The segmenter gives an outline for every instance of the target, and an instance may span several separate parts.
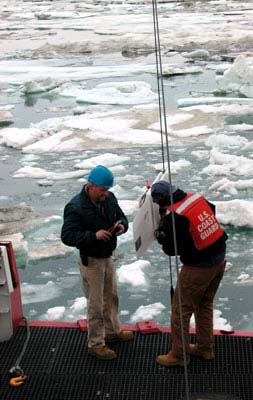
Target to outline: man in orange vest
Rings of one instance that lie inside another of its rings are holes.
[[[189,354],[198,356],[206,360],[214,359],[213,320],[213,300],[223,276],[226,263],[225,259],[227,235],[221,227],[215,216],[215,206],[198,193],[186,193],[180,189],[173,186],[168,182],[162,180],[152,185],[151,190],[152,201],[159,205],[161,218],[159,226],[155,233],[157,239],[166,254],[171,256],[175,255],[175,249],[174,236],[176,240],[177,253],[183,265],[180,272],[179,277],[184,338],[186,353],[186,361],[184,358],[178,288],[178,284],[173,297],[172,306],[171,322],[172,348],[168,354],[158,356],[156,360],[159,365],[170,366],[184,365],[184,361],[189,364]],[[196,329],[196,344],[189,344],[189,328],[191,315],[194,314]]]

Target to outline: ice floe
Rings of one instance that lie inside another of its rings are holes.
[[[224,72],[224,75],[217,80],[219,89],[222,91],[230,93],[236,93],[240,95],[244,96],[248,98],[253,98],[253,58],[246,57],[243,55],[239,55],[236,59],[233,64],[229,69]]]
[[[129,320],[133,323],[135,323],[139,321],[154,319],[154,318],[158,317],[165,308],[165,307],[162,303],[159,302],[151,304],[145,306],[143,305],[140,306],[134,313]]]
[[[144,272],[146,268],[150,267],[150,261],[139,260],[131,264],[126,265],[122,265],[117,271],[117,274],[119,283],[123,283],[130,284],[134,287],[142,286],[146,286],[147,284],[147,279],[145,276],[145,272]]]

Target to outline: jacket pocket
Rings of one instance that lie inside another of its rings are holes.
[[[88,257],[84,255],[80,255],[81,260],[83,265],[86,266],[88,266]]]

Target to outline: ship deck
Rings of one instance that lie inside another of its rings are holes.
[[[186,398],[185,389],[185,371],[183,367],[168,368],[157,365],[155,361],[157,355],[167,353],[170,332],[165,330],[154,333],[144,333],[135,329],[133,341],[109,344],[118,354],[117,359],[110,361],[99,360],[87,354],[87,330],[83,330],[73,326],[41,326],[37,325],[29,327],[30,335],[20,365],[27,377],[26,381],[19,387],[13,387],[9,385],[9,369],[14,365],[27,339],[27,326],[19,326],[15,331],[10,340],[0,343],[0,371],[1,375],[0,400],[106,400],[181,400]],[[187,367],[187,374],[190,399],[245,400],[253,400],[253,340],[252,335],[245,333],[241,335],[215,335],[215,360],[207,361],[192,356],[190,363]],[[196,335],[191,334],[193,343]]]

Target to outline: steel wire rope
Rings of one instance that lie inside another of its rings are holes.
[[[20,353],[17,358],[14,366],[10,368],[9,372],[12,373],[16,373],[22,375],[24,375],[24,372],[20,366],[21,362],[22,359],[25,353],[29,340],[31,335],[30,328],[28,320],[24,317],[22,319],[24,320],[26,327],[26,338],[24,344]]]
[[[161,99],[160,80],[159,76],[162,76],[162,69],[161,71],[162,63],[158,61],[158,52],[157,50],[160,46],[159,36],[159,32],[157,32],[158,27],[157,8],[154,3],[155,2],[152,2],[153,10],[153,16],[155,16],[155,18],[153,18],[154,32],[155,46],[156,65],[157,83],[158,94],[159,112],[160,130],[161,134],[161,141],[162,163],[163,167],[162,171],[164,174],[165,170],[165,160],[164,153],[163,126]],[[172,305],[172,303],[174,292],[172,276],[172,271],[171,256],[169,256],[169,262],[170,278],[171,290],[170,288],[171,303]],[[167,126],[165,124],[165,131],[167,130]],[[166,118],[164,118],[165,122],[166,124]],[[160,67],[160,72],[159,70]]]
[[[159,103],[159,113],[161,117],[163,115],[164,123],[164,129],[166,145],[168,176],[171,185],[172,180],[171,176],[170,159],[170,153],[169,149],[168,136],[166,114],[165,98],[164,94],[163,75],[161,52],[160,38],[159,31],[159,22],[158,17],[157,2],[156,0],[152,0],[153,14],[154,35],[155,39],[155,51],[156,57],[157,69],[157,81],[160,82],[158,87]],[[176,230],[175,223],[174,206],[172,193],[170,193],[172,220],[173,235],[175,255],[176,264],[177,280],[178,299],[179,303],[180,323],[182,342],[183,351],[184,369],[186,400],[190,400],[189,389],[188,375],[187,368],[187,360],[185,344],[184,333],[184,327],[182,311],[182,303],[181,288],[179,276],[178,253],[177,249]],[[161,134],[162,142],[163,144],[162,127],[161,119],[160,118],[161,130]],[[160,111],[161,106],[164,112]]]
[[[156,17],[155,19],[156,12],[155,8],[154,1],[152,1],[153,11],[153,17],[154,33],[155,47],[156,67],[157,85],[158,93],[159,113],[160,130],[161,136],[161,143],[162,161],[163,167],[162,171],[164,174],[165,170],[165,166],[164,149],[163,130],[162,121],[162,115],[161,98],[160,81],[159,76],[161,75],[161,71],[159,71],[159,68],[161,64],[158,62],[158,58],[157,49],[159,45],[157,41],[159,37],[157,34],[157,28]]]

